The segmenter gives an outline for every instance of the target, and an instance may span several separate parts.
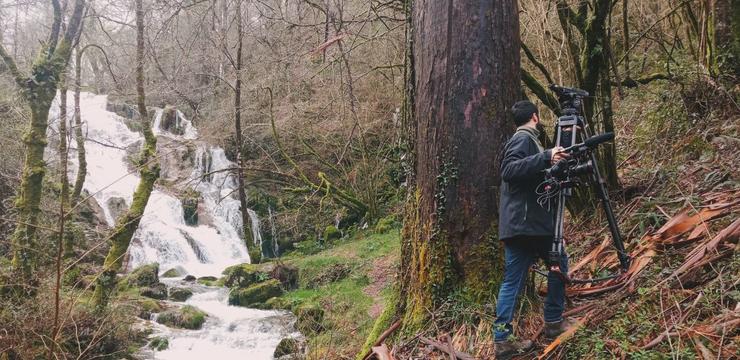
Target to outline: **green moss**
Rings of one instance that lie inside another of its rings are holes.
[[[241,289],[234,289],[230,292],[228,301],[230,305],[235,305],[247,307],[254,306],[259,303],[263,303],[273,297],[280,297],[283,293],[280,282],[274,279],[272,279],[249,287]]]
[[[181,308],[167,310],[159,315],[156,320],[159,323],[171,327],[195,330],[200,329],[205,321],[207,316],[206,313],[190,305],[186,305]]]
[[[341,232],[333,225],[328,225],[325,229],[323,233],[323,240],[328,243],[329,242],[340,239],[342,236]]]
[[[154,299],[163,300],[167,298],[167,288],[165,284],[161,283],[157,283],[150,286],[140,288],[138,293],[142,296],[147,297]]]
[[[169,345],[169,341],[166,337],[162,337],[158,336],[153,338],[152,338],[148,345],[151,348],[156,351],[162,351],[168,349]]]
[[[398,318],[398,306],[399,300],[397,291],[392,291],[390,295],[386,298],[384,310],[374,323],[372,329],[366,338],[365,342],[362,347],[360,353],[359,351],[355,360],[363,360],[365,354],[367,354],[383,332],[387,330],[391,326],[393,321]]]
[[[169,294],[168,298],[173,301],[183,302],[190,298],[193,294],[192,290],[185,288],[173,287],[169,289]]]
[[[151,264],[143,265],[133,270],[127,277],[127,283],[132,286],[142,287],[145,286],[150,286],[159,283],[159,279],[158,275],[159,269],[159,265],[160,264],[156,263]]]
[[[267,300],[264,304],[264,309],[277,310],[292,310],[293,305],[290,301],[281,297],[274,297]]]
[[[181,276],[180,272],[176,268],[172,268],[163,273],[161,277],[166,278],[173,278]]]
[[[378,233],[384,233],[389,231],[392,229],[397,228],[398,225],[396,219],[395,215],[388,215],[388,216],[381,218],[377,223],[375,227],[375,232]]]
[[[139,310],[139,317],[143,319],[147,320],[151,319],[152,314],[158,313],[162,311],[163,309],[159,302],[156,300],[148,298],[141,298],[136,302]]]
[[[244,264],[236,265],[229,267],[223,271],[224,276],[224,285],[233,288],[240,288],[247,287],[270,278],[269,274],[261,270],[260,265],[246,263]]]
[[[184,220],[187,225],[194,226],[198,225],[198,207],[200,200],[200,195],[193,190],[189,190],[182,196],[180,200],[183,208],[183,214]]]
[[[223,286],[225,285],[223,279],[219,279],[213,276],[202,276],[204,277],[196,278],[198,279],[196,281],[200,284],[208,286]]]

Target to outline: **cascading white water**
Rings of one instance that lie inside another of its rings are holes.
[[[241,220],[239,201],[234,198],[236,183],[228,169],[234,166],[226,157],[223,150],[197,141],[197,130],[178,111],[175,125],[184,130],[180,137],[160,130],[163,110],[156,109],[153,130],[159,138],[166,137],[176,146],[197,145],[192,174],[178,188],[190,187],[201,195],[203,217],[210,220],[205,224],[192,226],[185,224],[183,207],[179,199],[161,188],[153,191],[129,250],[129,269],[148,263],[160,263],[160,271],[176,268],[187,274],[198,276],[219,276],[227,266],[250,261],[247,249],[240,236]],[[287,315],[283,312],[249,309],[227,306],[227,289],[192,285],[195,295],[186,302],[207,312],[209,316],[202,330],[174,330],[155,323],[156,330],[169,338],[169,349],[149,354],[155,359],[199,359],[211,356],[221,359],[271,359],[273,351],[280,340],[292,333]],[[114,226],[115,220],[109,201],[115,198],[122,198],[127,205],[131,204],[134,191],[139,181],[138,173],[126,164],[126,148],[133,147],[144,139],[141,134],[129,130],[120,116],[106,110],[107,96],[81,93],[81,112],[83,123],[83,133],[87,133],[86,154],[88,169],[84,188],[91,193],[102,207],[108,224]],[[261,239],[259,232],[259,220],[250,209],[256,239]],[[71,169],[76,169],[76,156],[70,154]],[[180,278],[166,281],[181,287]]]

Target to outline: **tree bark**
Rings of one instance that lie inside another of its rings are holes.
[[[487,1],[483,0],[438,1],[420,0],[413,5],[413,58],[415,79],[409,80],[414,89],[413,117],[416,124],[414,179],[407,204],[402,238],[401,297],[405,326],[413,328],[426,318],[429,310],[433,309],[452,294],[459,291],[482,303],[491,300],[501,276],[501,264],[497,235],[499,170],[503,147],[515,128],[508,110],[520,96],[520,74],[518,5],[516,0]]]
[[[116,273],[121,270],[124,256],[143,215],[155,183],[159,176],[160,168],[156,156],[156,138],[152,132],[151,125],[146,106],[144,67],[144,16],[142,0],[135,0],[136,12],[137,43],[136,54],[136,78],[137,102],[142,130],[145,141],[139,157],[139,166],[141,179],[133,195],[133,202],[125,215],[120,216],[110,238],[111,247],[105,259],[103,272],[98,278],[93,298],[96,309],[101,310],[105,308],[117,282]]]
[[[82,126],[80,105],[82,56],[84,52],[85,48],[80,49],[78,46],[75,59],[75,77],[74,100],[74,127],[75,139],[77,147],[78,169],[71,197],[73,203],[75,203],[79,200],[86,177],[87,167],[85,147],[85,138],[82,131]]]
[[[236,65],[235,70],[236,75],[234,100],[235,128],[236,151],[238,170],[237,169],[238,189],[238,195],[240,203],[240,209],[242,221],[242,231],[244,236],[245,242],[250,258],[250,262],[258,264],[261,260],[261,244],[256,244],[252,232],[250,218],[248,213],[247,200],[244,177],[244,170],[243,141],[241,122],[242,59],[243,43],[243,24],[241,11],[241,0],[238,0],[236,13],[237,19],[237,32],[238,36],[237,45]]]
[[[29,106],[31,114],[29,128],[23,139],[25,150],[24,167],[21,178],[21,184],[15,203],[17,215],[17,226],[11,238],[13,250],[13,267],[25,280],[29,280],[36,267],[38,247],[36,229],[39,214],[43,179],[45,175],[46,167],[43,156],[47,144],[46,135],[49,111],[55,96],[59,79],[67,64],[71,55],[71,47],[81,25],[85,0],[76,0],[66,30],[62,33],[54,22],[48,41],[44,46],[33,66],[30,76],[25,76],[18,68],[13,58],[0,43],[0,56],[6,65],[4,71],[10,72],[21,92],[24,100]],[[54,18],[62,18],[61,10],[54,6]]]

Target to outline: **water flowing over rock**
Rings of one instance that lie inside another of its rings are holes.
[[[157,183],[128,251],[128,270],[150,264],[156,275],[160,270],[177,269],[178,274],[187,274],[191,277],[218,276],[227,266],[248,262],[249,256],[240,232],[242,228],[239,201],[235,198],[236,180],[230,170],[235,165],[226,158],[224,150],[198,140],[197,130],[177,109],[153,110],[153,132],[158,136],[158,157],[162,159],[165,176]],[[156,323],[154,332],[169,339],[169,346],[156,354],[156,359],[189,359],[206,358],[218,354],[220,359],[270,359],[280,339],[293,335],[290,318],[283,312],[238,308],[227,305],[228,291],[223,288],[208,287],[176,277],[161,280],[168,286],[187,287],[193,294],[184,304],[205,311],[204,323],[192,327],[200,330],[174,330]],[[84,187],[101,207],[107,226],[114,226],[116,217],[131,204],[134,191],[139,182],[138,173],[130,168],[135,159],[125,149],[137,149],[143,136],[134,129],[136,121],[124,122],[139,116],[127,105],[109,105],[106,96],[81,93],[81,114],[83,122],[83,133],[87,134],[86,149],[88,172]],[[167,288],[154,277],[143,288],[149,297],[167,298]],[[250,211],[256,241],[260,240],[258,216]],[[76,155],[70,154],[70,178],[75,177]],[[182,291],[176,298],[185,300],[187,291]],[[186,194],[197,201],[180,201]],[[186,222],[184,202],[191,217]]]

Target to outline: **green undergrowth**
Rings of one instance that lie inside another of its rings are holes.
[[[309,359],[354,357],[372,329],[376,319],[380,315],[391,292],[393,275],[397,270],[397,261],[400,250],[399,228],[393,227],[382,233],[374,233],[367,231],[359,231],[336,243],[331,247],[312,255],[306,255],[296,252],[283,256],[282,261],[299,269],[299,288],[288,292],[282,297],[296,308],[316,306],[324,310],[323,331],[308,335]],[[326,274],[336,268],[349,268],[349,273],[334,281],[326,281]]]

